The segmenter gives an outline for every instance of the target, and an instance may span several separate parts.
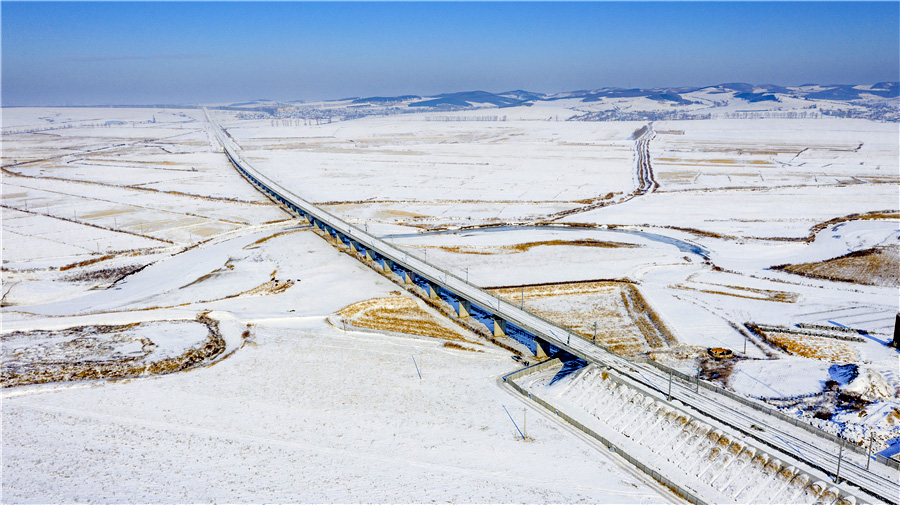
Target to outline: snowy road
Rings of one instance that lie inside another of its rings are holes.
[[[236,166],[278,201],[299,209],[354,240],[369,247],[380,255],[468,300],[552,344],[573,354],[610,367],[636,382],[661,392],[668,390],[669,377],[664,372],[651,366],[629,361],[578,337],[569,341],[560,337],[567,334],[566,330],[500,299],[453,274],[391,245],[308,202],[256,170],[241,157],[238,146],[210,119],[217,137]],[[846,451],[840,464],[838,459],[839,447],[834,443],[710,391],[694,392],[690,386],[678,381],[672,381],[672,396],[700,413],[735,428],[784,454],[788,458],[804,462],[833,476],[840,465],[840,478],[882,499],[895,503],[900,502],[900,486],[897,472],[877,463],[871,463],[878,471],[866,471],[864,458]],[[648,192],[656,187],[651,173],[641,176]],[[648,129],[637,142],[648,142],[652,131]],[[755,430],[752,425],[762,427],[763,431]],[[649,172],[649,158],[645,166]]]
[[[651,159],[649,149],[649,143],[655,137],[655,133],[652,128],[652,124],[648,124],[645,131],[636,140],[636,156],[638,187],[636,191],[636,195],[643,195],[651,193],[657,189],[659,185],[655,179],[651,165]]]

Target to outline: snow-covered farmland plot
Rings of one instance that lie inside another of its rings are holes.
[[[353,221],[376,213],[375,221],[408,224],[458,224],[514,221],[566,210],[596,199],[611,198],[632,191],[633,131],[643,125],[636,123],[573,123],[562,121],[516,120],[485,122],[456,122],[428,121],[428,116],[416,114],[397,118],[361,120],[328,125],[272,127],[268,121],[223,121],[251,164],[265,168],[279,180],[302,191],[305,198],[316,203],[331,203],[339,213]],[[381,204],[368,210],[352,205],[356,202]]]

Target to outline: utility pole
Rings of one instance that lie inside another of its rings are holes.
[[[844,440],[842,437],[839,453],[837,468],[835,478],[835,484],[839,484],[840,482],[839,476],[840,472],[841,462],[842,458],[842,454],[844,446]]]
[[[669,377],[668,386],[667,400],[671,400],[672,379],[673,377],[672,370],[670,369]]]
[[[593,339],[593,343],[596,344],[597,329],[597,325],[596,320],[593,324],[594,328]]]
[[[868,472],[869,468],[869,464],[871,459],[870,455],[871,447],[872,445],[874,432],[870,432],[869,441],[869,442],[866,453],[866,469]]]

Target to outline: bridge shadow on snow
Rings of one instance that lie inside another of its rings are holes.
[[[563,362],[563,366],[550,382],[549,385],[552,385],[558,381],[574,373],[583,368],[588,364],[585,360],[572,355],[567,352],[560,350],[550,358],[558,358]]]

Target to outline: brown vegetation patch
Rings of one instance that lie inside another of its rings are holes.
[[[96,270],[82,272],[64,277],[62,280],[69,282],[104,282],[117,280],[142,269],[146,265],[126,265],[121,267],[104,268]]]
[[[656,348],[677,345],[678,342],[671,331],[662,321],[657,314],[653,311],[640,292],[634,285],[628,284],[621,290],[621,296],[632,318],[639,328],[650,346]]]
[[[673,286],[679,289],[696,291],[711,294],[730,296],[734,297],[758,300],[771,301],[785,303],[795,303],[799,297],[796,293],[747,287],[742,286],[724,285],[712,283],[707,283],[706,285],[723,288],[725,289],[704,289],[681,284]]]
[[[291,280],[281,281],[273,279],[256,287],[241,293],[236,296],[251,295],[270,295],[279,294],[285,291],[289,288],[294,285],[294,281]]]
[[[408,218],[414,218],[419,219],[433,217],[427,215],[411,212],[400,210],[390,209],[386,209],[379,212],[377,217],[380,218],[401,217]]]
[[[126,214],[134,212],[134,209],[128,208],[130,209],[112,209],[95,212],[82,215],[80,219],[89,219],[101,217],[118,216],[116,215]]]
[[[900,408],[894,408],[886,417],[886,421],[889,426],[900,425]]]
[[[616,193],[610,192],[605,195],[600,197],[576,200],[571,203],[586,204],[592,204],[597,202],[606,200],[610,200],[617,194],[622,194],[620,193]]]
[[[473,352],[483,352],[482,350],[472,349],[458,344],[454,342],[448,342],[443,343],[443,347],[458,350]]]
[[[772,268],[813,278],[856,283],[875,286],[900,287],[900,245],[890,245],[871,248],[854,252],[838,257],[823,261],[790,265],[780,265]]]
[[[699,378],[706,381],[718,383],[722,387],[726,386],[736,363],[741,360],[731,359],[719,359],[708,356],[703,356],[698,360],[699,370]]]
[[[539,285],[498,288],[487,290],[514,304],[523,304],[527,310],[565,328],[570,328],[572,335],[593,341],[596,322],[596,341],[617,354],[629,356],[643,354],[655,348],[667,347],[675,339],[639,293],[630,283],[622,281],[591,281],[587,282],[545,284]]]
[[[225,340],[219,335],[218,322],[201,314],[195,320],[207,326],[209,333],[209,339],[200,346],[189,350],[178,356],[153,362],[143,361],[154,345],[148,338],[141,339],[143,346],[142,355],[118,356],[115,352],[111,352],[113,344],[122,339],[121,332],[149,322],[123,325],[91,326],[75,327],[52,332],[34,331],[35,338],[40,338],[41,334],[62,333],[73,338],[57,346],[64,356],[77,356],[73,358],[47,360],[28,356],[17,356],[11,359],[4,355],[3,367],[0,371],[0,387],[5,388],[42,383],[124,378],[172,373],[193,368],[219,355],[225,349]],[[22,335],[20,331],[2,336],[4,340]]]
[[[535,247],[542,246],[561,246],[584,247],[615,248],[636,248],[641,246],[634,244],[606,241],[602,241],[591,239],[581,239],[568,241],[558,240],[537,241],[505,246],[468,247],[464,246],[444,246],[440,248],[449,252],[464,254],[478,254],[482,255],[503,254],[513,254],[525,252]]]
[[[247,248],[254,245],[258,245],[266,242],[277,237],[298,232],[307,231],[307,227],[302,229],[282,231],[269,235],[257,240],[248,246],[244,246]]]
[[[337,312],[347,324],[355,327],[402,333],[482,345],[469,339],[453,327],[442,322],[421,308],[414,299],[400,296],[372,299],[355,303],[342,309]]]
[[[97,258],[94,258],[71,264],[59,267],[59,271],[64,271],[80,267],[88,266],[99,262],[104,261],[111,259],[115,257],[115,255],[105,255]]]
[[[811,358],[825,360],[838,363],[854,362],[858,357],[856,351],[848,344],[842,341],[818,336],[795,333],[788,333],[773,331],[758,331],[765,340],[790,354]]]
[[[812,227],[808,240],[813,240],[816,233],[830,226],[850,221],[859,220],[877,220],[881,219],[888,220],[900,220],[900,213],[896,210],[882,210],[880,211],[874,211],[866,213],[856,213],[832,219],[816,225]]]

